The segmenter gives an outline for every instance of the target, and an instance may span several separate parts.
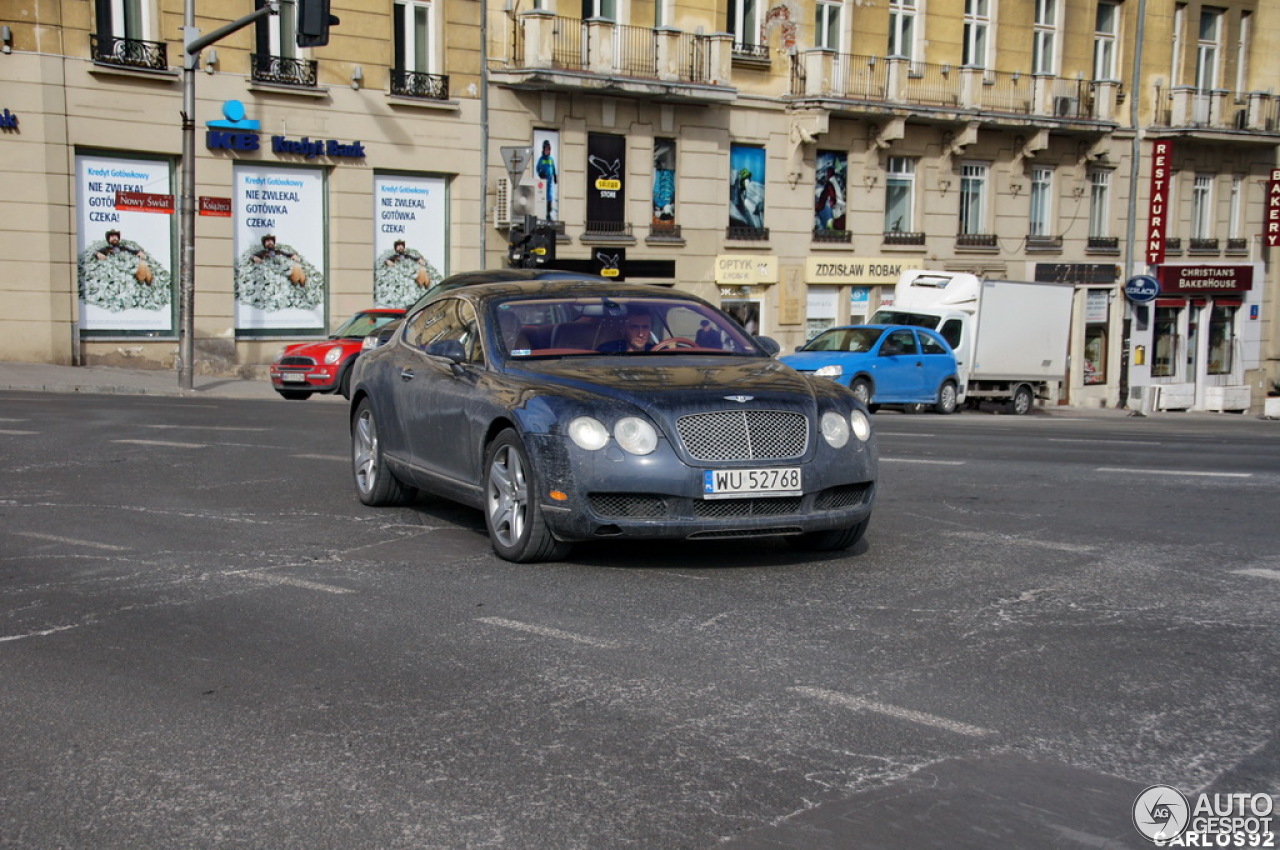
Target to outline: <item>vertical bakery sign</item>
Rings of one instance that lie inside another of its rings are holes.
[[[237,165],[234,172],[235,252],[235,314],[237,330],[323,331],[325,324],[325,233],[324,178],[321,169],[275,168],[269,166]]]
[[[375,230],[373,235],[374,259],[373,275],[374,279],[373,298],[376,307],[406,308],[412,304],[431,286],[440,282],[446,263],[446,183],[443,177],[377,174],[374,178]]]
[[[80,329],[91,332],[172,331],[174,327],[173,225],[170,162],[162,159],[143,159],[77,155],[77,281],[80,305]],[[168,197],[171,204],[149,204],[145,201]]]

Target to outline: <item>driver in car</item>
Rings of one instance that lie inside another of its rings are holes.
[[[604,343],[596,349],[602,353],[613,353],[642,352],[651,350],[654,346],[651,335],[652,324],[650,314],[644,308],[634,307],[629,307],[624,326],[624,338]]]

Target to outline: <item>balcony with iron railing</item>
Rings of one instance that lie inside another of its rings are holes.
[[[313,88],[317,86],[317,60],[312,60],[266,54],[251,54],[251,78],[254,82]]]
[[[449,99],[449,76],[398,69],[391,69],[391,94],[399,96],[444,101]]]
[[[1262,139],[1268,144],[1275,144],[1275,135],[1280,133],[1280,96],[1269,92],[1239,92],[1221,89],[1200,90],[1193,86],[1174,86],[1163,92],[1156,87],[1156,105],[1153,126],[1158,128],[1219,131],[1250,134],[1270,134],[1270,138]]]
[[[532,10],[518,15],[513,22],[509,52],[490,61],[490,76],[497,84],[555,91],[600,90],[604,78],[611,94],[709,103],[731,101],[736,93],[729,85],[732,36],[726,34],[702,35],[669,28],[647,28],[624,25],[600,18],[583,19],[561,16],[542,10]]]
[[[146,70],[168,70],[167,47],[165,43],[97,34],[91,34],[91,54],[94,62],[112,66]]]
[[[888,231],[883,233],[883,246],[922,246],[926,244],[926,234],[922,232]]]

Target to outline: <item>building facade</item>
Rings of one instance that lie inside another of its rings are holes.
[[[1255,410],[1280,372],[1278,274],[1268,243],[1280,244],[1280,93],[1280,7],[1257,0],[1181,3],[1170,0],[926,0],[758,2],[499,0],[349,0],[326,47],[296,48],[294,7],[289,5],[203,50],[195,77],[194,369],[214,373],[254,373],[287,341],[321,335],[358,307],[409,303],[428,282],[454,271],[505,264],[509,237],[535,219],[554,229],[556,264],[692,291],[718,303],[789,350],[826,326],[865,318],[890,301],[899,271],[929,267],[1006,278],[1066,281],[1076,286],[1069,361],[1057,401],[1090,406]],[[0,358],[171,367],[179,347],[183,124],[183,0],[66,0],[53,6],[19,1],[5,41],[8,170],[13,193],[0,202],[0,244],[15,274],[0,285]],[[191,9],[204,33],[253,8],[230,10]],[[1136,276],[1156,278],[1157,297],[1138,302],[1125,295]],[[422,263],[396,262],[397,239]]]

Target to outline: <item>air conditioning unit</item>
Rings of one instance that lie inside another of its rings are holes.
[[[1077,117],[1079,109],[1079,99],[1075,97],[1061,96],[1054,97],[1054,115],[1057,117]]]
[[[493,226],[500,229],[512,226],[510,178],[506,177],[500,177],[496,179],[495,196],[495,202],[493,208]]]

